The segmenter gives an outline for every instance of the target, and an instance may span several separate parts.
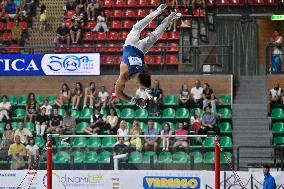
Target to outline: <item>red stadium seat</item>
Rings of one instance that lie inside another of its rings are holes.
[[[74,24],[70,21],[66,22],[65,21],[65,25],[69,30],[72,26]]]
[[[147,0],[137,0],[137,5],[140,6],[144,7],[147,6]]]
[[[71,19],[76,13],[76,12],[71,10],[66,12],[65,11],[64,18],[65,19]]]
[[[113,56],[106,56],[104,59],[104,64],[115,64],[115,57]]]
[[[60,44],[59,47],[55,48],[54,52],[57,53],[62,53],[66,52],[66,45],[62,44]]]
[[[3,32],[2,39],[2,40],[6,42],[11,40],[11,33],[5,32],[4,34]]]
[[[111,40],[118,40],[119,38],[118,33],[116,32],[110,32],[108,36],[108,39]]]
[[[150,64],[153,63],[153,58],[151,56],[147,55],[146,55],[144,59],[144,60],[146,64]]]
[[[105,47],[107,46],[100,43],[99,43],[95,45],[95,52],[106,52],[107,48]]]
[[[119,45],[118,52],[122,52],[123,50],[124,43],[120,43]]]
[[[122,56],[118,56],[116,59],[116,64],[120,64],[122,61]]]
[[[178,43],[170,43],[169,42],[167,51],[170,52],[178,52],[179,50]]]
[[[84,44],[82,45],[83,47],[81,50],[82,53],[90,53],[94,52],[94,50],[91,46],[90,44]]]
[[[24,30],[28,29],[28,25],[27,22],[23,22],[25,21],[19,23],[20,27]]]
[[[120,21],[113,21],[111,22],[110,23],[110,28],[118,28],[116,29],[121,28],[122,25]]]
[[[3,31],[5,26],[3,22],[0,22],[0,31]]]
[[[121,27],[126,28],[128,28],[126,29],[132,28],[133,24],[133,22],[129,20],[125,20],[124,22],[123,20],[123,26]]]
[[[16,54],[20,53],[20,49],[18,45],[13,44],[11,45],[10,45],[8,49],[7,48],[6,53],[12,54]]]
[[[114,10],[113,13],[113,17],[119,17],[117,18],[122,17],[122,11],[120,10]]]
[[[8,22],[6,25],[6,30],[11,30],[14,25],[14,22]]]
[[[167,59],[166,63],[169,64],[178,64],[179,62],[178,57],[174,55],[169,55],[167,58]]]
[[[122,32],[121,31],[120,38],[124,40],[126,39],[128,34],[130,33],[128,32],[124,32],[126,31]]]
[[[105,10],[106,17],[110,17],[112,14],[113,13],[109,10]]]
[[[81,50],[76,44],[72,44],[70,48],[69,49],[68,51],[67,49],[68,52],[73,53],[77,53],[81,51]]]
[[[106,33],[104,32],[97,32],[95,36],[95,40],[106,40]]]
[[[107,46],[109,47],[105,50],[108,52],[109,52],[113,53],[118,52],[118,48],[116,44],[111,43]]]
[[[84,29],[90,30],[95,28],[96,24],[96,21],[90,21],[86,23],[84,27]]]
[[[149,50],[152,52],[158,52],[165,51],[165,48],[162,48],[166,46],[166,44],[164,43],[157,43]]]
[[[164,60],[162,56],[155,56],[153,61],[155,65],[156,64],[164,64]]]
[[[148,26],[148,28],[154,29],[158,26],[157,25],[155,21],[151,21]]]
[[[178,40],[180,37],[180,33],[176,32],[169,32],[168,35],[168,39],[173,40]]]
[[[127,0],[126,5],[126,6],[131,7],[136,7],[137,5],[135,0]]]
[[[168,36],[167,32],[164,32],[160,38],[160,40],[167,40]]]
[[[134,14],[133,10],[126,10],[123,12],[123,16],[129,18],[129,17],[133,17],[134,15]]]
[[[150,0],[149,5],[152,6],[159,6],[159,1],[157,0]]]
[[[114,0],[114,5],[118,7],[124,7],[125,5],[125,1],[123,0]]]
[[[145,17],[147,13],[146,14],[146,10],[142,9],[138,9],[136,13],[136,17]]]
[[[92,32],[86,32],[85,31],[83,40],[86,41],[94,41],[95,39],[94,33]]]
[[[111,7],[112,5],[112,0],[104,0],[103,6],[107,7]]]
[[[194,16],[203,16],[201,17],[205,16],[205,10],[203,9],[195,9],[194,12]]]

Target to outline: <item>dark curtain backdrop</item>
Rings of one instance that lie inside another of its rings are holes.
[[[234,19],[222,18],[217,18],[216,26],[217,34],[217,41],[218,45],[231,45],[232,47],[231,51],[232,55],[231,61],[229,63],[227,58],[221,57],[223,56],[218,57],[218,61],[221,61],[222,65],[226,65],[226,69],[230,70],[233,74],[238,75],[257,75],[258,73],[258,26],[256,20],[242,20],[239,18]]]

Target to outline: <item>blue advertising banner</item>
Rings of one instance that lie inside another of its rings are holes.
[[[100,75],[100,53],[93,53],[91,54],[0,54],[0,76],[32,76],[55,75]]]

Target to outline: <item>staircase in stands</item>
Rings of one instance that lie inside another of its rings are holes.
[[[269,120],[267,116],[266,91],[266,76],[240,76],[235,83],[235,95],[233,107],[233,120],[234,130],[233,128],[234,144],[236,146],[267,146],[271,145],[271,132],[269,129]],[[240,159],[240,166],[246,166],[250,164],[255,164],[271,163],[271,156],[272,151],[268,149],[244,149],[240,150],[239,157],[253,157],[251,158],[244,158]],[[235,159],[237,156],[236,149],[235,151]]]

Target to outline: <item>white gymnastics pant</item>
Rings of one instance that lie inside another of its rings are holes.
[[[169,16],[165,18],[159,26],[147,37],[141,40],[139,38],[142,31],[153,19],[162,13],[162,10],[158,9],[157,9],[138,22],[133,26],[125,41],[125,45],[130,45],[135,47],[142,51],[145,55],[154,44],[162,35],[165,30],[167,29],[171,22],[175,17],[176,13],[172,12]]]

